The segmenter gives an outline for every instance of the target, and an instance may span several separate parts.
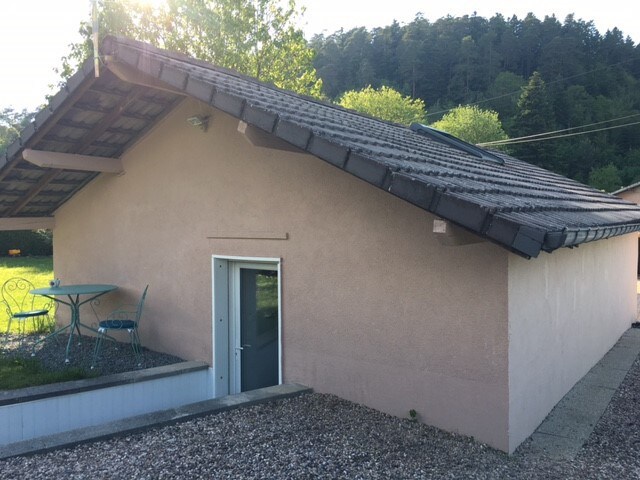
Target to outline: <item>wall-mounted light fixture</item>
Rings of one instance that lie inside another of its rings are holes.
[[[210,116],[194,115],[195,116],[188,117],[187,120],[188,123],[193,126],[199,128],[204,132],[206,132],[208,127]]]

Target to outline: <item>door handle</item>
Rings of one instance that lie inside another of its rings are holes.
[[[249,344],[243,344],[242,347],[239,348],[249,348],[252,346]]]

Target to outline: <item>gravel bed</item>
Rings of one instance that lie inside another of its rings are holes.
[[[114,342],[105,338],[96,367],[92,372],[93,374],[104,375],[124,372],[142,368],[149,368],[182,362],[181,358],[143,348],[142,366],[138,367],[130,343]],[[70,363],[65,365],[65,353],[69,336],[63,334],[46,341],[36,346],[35,358],[41,361],[44,366],[52,371],[75,367],[90,371],[95,345],[95,337],[84,335],[79,339],[75,334],[70,352]],[[25,336],[21,342],[17,336],[10,336],[6,345],[0,344],[3,349],[1,353],[5,356],[31,358],[32,347],[35,342],[43,337],[43,335]],[[4,342],[4,338],[0,338],[0,342]]]
[[[640,478],[640,364],[637,360],[586,444],[574,460],[554,460],[530,453],[527,441],[510,457],[470,438],[449,433],[405,419],[396,418],[328,395],[312,394],[222,413],[144,432],[41,454],[0,461],[0,479],[119,479],[123,478],[152,479],[188,478],[193,479],[410,479],[414,478],[507,479],[574,479]]]

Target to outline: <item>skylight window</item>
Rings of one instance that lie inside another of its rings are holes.
[[[505,163],[503,159],[477,146],[464,141],[448,133],[419,123],[413,123],[410,127],[411,130],[421,135],[423,135],[448,146],[472,155],[480,159],[503,165]]]

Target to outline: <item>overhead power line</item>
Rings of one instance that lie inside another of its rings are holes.
[[[621,128],[640,124],[640,120],[636,122],[634,122],[595,129],[579,132],[557,135],[541,137],[539,135],[545,135],[539,133],[538,138],[528,138],[507,140],[496,142],[489,142],[492,146],[505,145],[509,145],[534,142],[539,141],[543,141],[582,135]],[[486,143],[482,143],[477,146],[490,146]]]
[[[640,113],[636,113],[616,118],[573,127],[526,136],[512,138],[504,140],[500,140],[482,143],[481,146],[485,146],[500,145],[506,143],[512,143],[517,141],[536,138],[571,131],[604,124],[640,116]]]

